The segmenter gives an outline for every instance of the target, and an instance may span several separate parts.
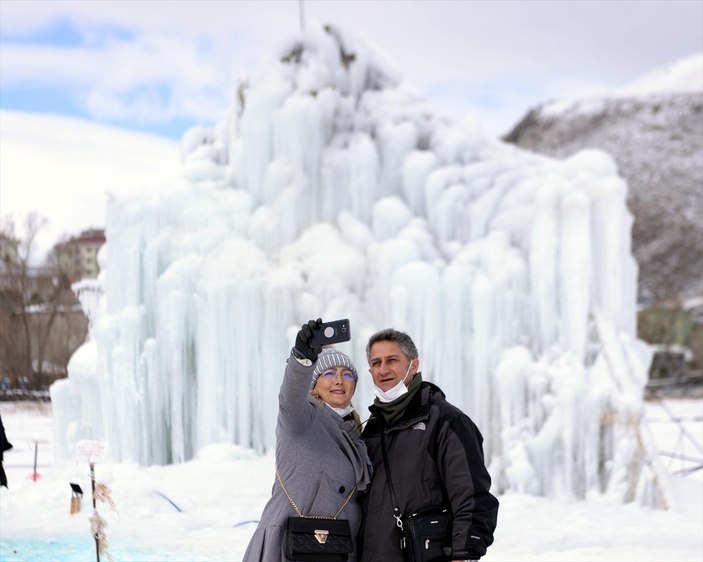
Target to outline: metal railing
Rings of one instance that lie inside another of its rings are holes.
[[[653,397],[650,401],[657,404],[666,415],[665,419],[646,418],[649,424],[658,423],[673,424],[676,428],[677,436],[670,450],[660,449],[658,454],[666,459],[665,465],[671,474],[685,476],[693,474],[703,469],[703,434],[700,440],[684,424],[696,423],[703,424],[703,413],[699,415],[680,415],[673,411],[662,397]]]
[[[32,401],[50,401],[50,394],[48,390],[34,390],[14,388],[12,389],[0,389],[0,401],[21,401],[25,400]]]

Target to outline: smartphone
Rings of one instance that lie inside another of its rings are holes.
[[[314,348],[329,345],[336,343],[348,341],[351,339],[350,323],[348,319],[341,319],[323,323],[315,330],[309,343]]]

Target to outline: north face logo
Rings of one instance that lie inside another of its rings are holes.
[[[411,427],[413,428],[411,429],[426,430],[426,426],[424,422],[419,422]]]

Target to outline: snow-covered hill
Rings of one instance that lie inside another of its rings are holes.
[[[678,94],[686,92],[693,93],[701,93],[703,89],[703,51],[661,67],[646,74],[617,90],[614,95],[628,97],[636,97],[651,94],[674,93]]]
[[[55,115],[2,110],[0,114],[0,219],[10,215],[19,223],[28,213],[37,210],[50,221],[40,232],[35,241],[33,260],[39,265],[57,241],[91,227],[105,226],[105,206],[110,197],[138,191],[168,175],[174,175],[181,169],[177,143],[160,137],[94,123],[81,119]]]
[[[633,250],[640,267],[639,284],[640,297],[660,299],[703,295],[703,52],[654,71],[620,90],[610,97],[569,102],[550,102],[531,110],[505,139],[523,148],[558,157],[567,157],[584,148],[600,148],[612,155],[629,186],[628,204],[635,218],[633,230]]]

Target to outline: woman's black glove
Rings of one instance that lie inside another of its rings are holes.
[[[302,359],[303,357],[309,359],[311,363],[315,362],[320,352],[322,351],[322,347],[312,347],[310,341],[312,338],[314,330],[319,330],[319,327],[323,320],[319,318],[316,320],[311,320],[301,326],[301,330],[298,332],[293,350],[295,355]]]

